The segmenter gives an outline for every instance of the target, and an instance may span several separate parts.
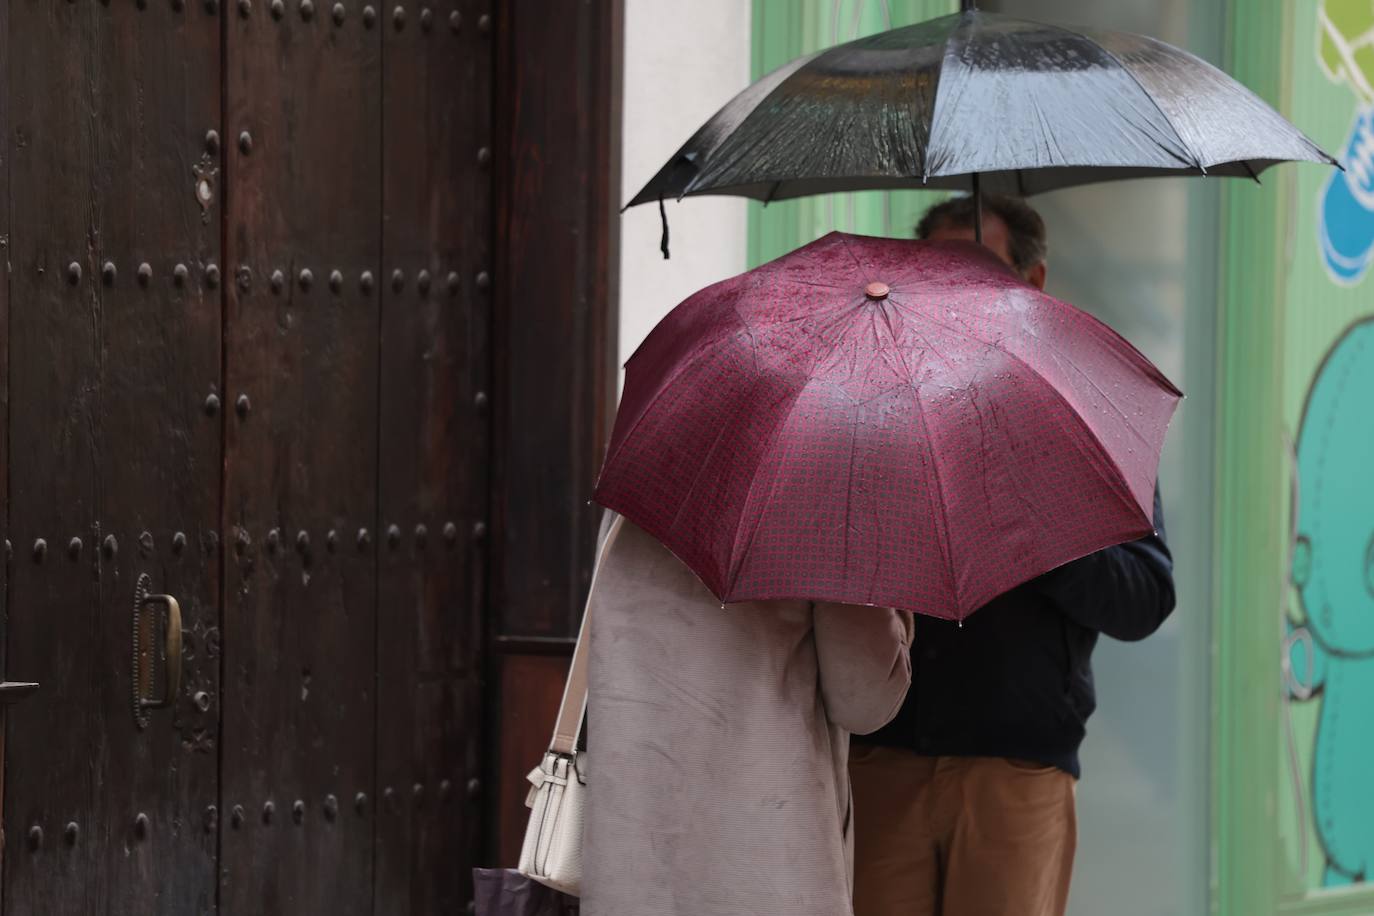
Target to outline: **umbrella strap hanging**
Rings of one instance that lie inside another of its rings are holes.
[[[660,247],[665,260],[670,259],[669,248],[669,229],[664,200],[664,196],[660,193],[658,201],[662,226],[661,242]]]

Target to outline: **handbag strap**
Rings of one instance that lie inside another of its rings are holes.
[[[603,522],[599,548],[577,641],[563,695],[550,746],[551,753],[572,756],[576,751],[585,718],[588,690],[589,626],[591,616],[591,609],[598,576],[607,553],[624,520],[608,512]]]

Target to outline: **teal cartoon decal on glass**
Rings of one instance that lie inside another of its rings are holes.
[[[1366,881],[1374,868],[1374,684],[1374,316],[1349,327],[1326,355],[1308,392],[1296,448],[1297,504],[1291,575],[1302,609],[1301,621],[1289,621],[1284,663],[1288,694],[1292,701],[1321,702],[1311,766],[1311,820],[1326,858],[1324,886],[1333,887]]]

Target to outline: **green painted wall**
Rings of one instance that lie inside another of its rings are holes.
[[[1327,372],[1319,389],[1329,353],[1357,339],[1346,333],[1374,317],[1374,284],[1363,267],[1329,263],[1323,237],[1333,237],[1341,250],[1359,249],[1374,236],[1374,204],[1350,207],[1349,188],[1360,184],[1356,170],[1344,175],[1316,168],[1299,168],[1292,174],[1281,236],[1285,244],[1281,293],[1284,371],[1282,414],[1285,438],[1301,447],[1301,456],[1286,454],[1288,475],[1297,482],[1298,518],[1283,528],[1311,546],[1309,562],[1295,562],[1296,543],[1284,543],[1283,567],[1290,587],[1282,592],[1285,615],[1300,636],[1316,633],[1335,653],[1353,650],[1341,628],[1374,612],[1374,480],[1362,463],[1374,450],[1374,417],[1368,406],[1374,390],[1374,349]],[[1374,702],[1374,687],[1359,686],[1359,679],[1328,679],[1324,689],[1306,702],[1286,689],[1281,693],[1279,815],[1282,911],[1309,913],[1374,913],[1374,886],[1338,888],[1331,885],[1344,879],[1327,873],[1328,853],[1322,833],[1357,834],[1338,845],[1338,855],[1350,859],[1350,845],[1374,852],[1374,734],[1368,712]],[[1316,0],[1291,6],[1285,100],[1291,117],[1330,152],[1350,162],[1347,137],[1370,99],[1374,62],[1351,46],[1374,31],[1374,8],[1367,2]],[[1350,752],[1318,759],[1314,753],[1320,733],[1343,728],[1361,731]],[[1343,386],[1344,409],[1305,429],[1304,412],[1312,401],[1320,413]],[[1312,792],[1319,781],[1336,810],[1318,817]],[[1365,577],[1342,578],[1346,555],[1369,564]],[[1316,602],[1332,620],[1318,627],[1311,624]],[[1346,667],[1373,672],[1374,661],[1351,660]],[[1304,596],[1301,569],[1311,569],[1311,592]],[[1368,343],[1374,329],[1364,323],[1357,338]]]
[[[1212,912],[1232,916],[1259,916],[1273,912],[1277,855],[1274,833],[1278,761],[1272,750],[1277,746],[1278,696],[1273,677],[1280,641],[1277,599],[1282,582],[1278,559],[1282,549],[1282,503],[1286,488],[1281,448],[1282,426],[1277,406],[1282,395],[1282,325],[1278,291],[1281,285],[1281,201],[1274,178],[1263,187],[1230,181],[1223,195],[1222,301],[1219,314],[1216,518],[1213,717],[1213,841],[1215,868]],[[1230,72],[1272,103],[1280,103],[1282,76],[1275,64],[1283,45],[1284,7],[1282,0],[1231,0],[1228,27]]]
[[[881,31],[929,19],[957,10],[958,0],[753,0],[752,78],[758,78],[801,55]],[[749,206],[749,263],[751,267],[771,260],[834,229],[869,235],[909,236],[920,214],[941,195],[917,192],[863,192],[778,202],[766,206],[752,201]]]
[[[1306,647],[1322,628],[1333,652],[1343,653],[1338,626],[1374,613],[1374,577],[1361,581],[1358,568],[1374,529],[1374,481],[1361,459],[1374,451],[1374,428],[1368,406],[1374,394],[1349,387],[1359,361],[1347,361],[1318,388],[1328,354],[1351,340],[1346,332],[1374,314],[1374,288],[1364,266],[1328,260],[1322,238],[1334,238],[1340,251],[1361,251],[1374,236],[1374,200],[1362,204],[1346,191],[1347,175],[1308,165],[1280,167],[1263,187],[1228,186],[1225,208],[1224,279],[1218,360],[1222,394],[1218,443],[1216,671],[1213,737],[1215,912],[1226,914],[1374,914],[1374,886],[1355,884],[1329,869],[1328,836],[1339,833],[1337,848],[1374,850],[1374,735],[1369,718],[1374,688],[1352,677],[1313,692]],[[1353,46],[1374,36],[1374,9],[1361,0],[1230,0],[1232,70],[1336,156],[1345,159],[1347,136],[1370,96],[1368,51]],[[1354,733],[1353,754],[1315,756],[1320,733],[1338,728]],[[1315,429],[1302,426],[1309,400],[1326,401],[1344,385],[1343,404]],[[1315,811],[1314,790],[1321,783],[1333,806]],[[1373,346],[1363,358],[1364,379],[1374,377]],[[1300,586],[1317,575],[1327,579],[1307,594]],[[1334,621],[1313,627],[1311,613],[1323,613]],[[1347,531],[1346,542],[1316,532]],[[1374,664],[1351,659],[1351,668]]]

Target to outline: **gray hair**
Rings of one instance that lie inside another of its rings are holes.
[[[997,195],[984,195],[982,202],[983,213],[997,215],[1007,227],[1009,234],[1009,253],[1015,268],[1023,273],[1045,261],[1048,253],[1047,233],[1044,221],[1040,214],[1022,199]],[[925,239],[940,228],[949,225],[971,229],[975,219],[974,204],[972,196],[962,196],[947,200],[930,208],[922,217],[915,230],[916,238]]]

